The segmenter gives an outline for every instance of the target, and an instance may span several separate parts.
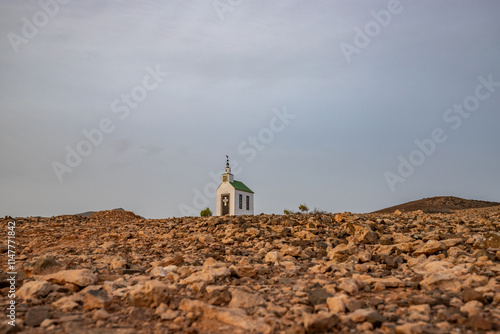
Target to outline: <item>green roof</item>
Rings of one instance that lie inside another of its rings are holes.
[[[254,192],[243,183],[239,181],[234,180],[231,184],[236,190],[245,191],[245,192],[254,193]]]

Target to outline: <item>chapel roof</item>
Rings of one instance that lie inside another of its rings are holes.
[[[242,182],[234,180],[234,181],[229,183],[237,190],[243,191],[251,193],[255,193]]]

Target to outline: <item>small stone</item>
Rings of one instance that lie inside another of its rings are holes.
[[[250,316],[241,308],[225,308],[209,305],[197,300],[184,299],[180,301],[179,309],[186,312],[202,313],[204,319],[212,320],[216,320],[229,325],[241,328],[248,331],[261,332],[265,334],[269,334],[273,332],[273,329],[271,325],[266,323],[263,319],[256,319]]]
[[[30,299],[43,297],[47,295],[51,290],[52,284],[45,281],[32,281],[28,282],[25,282],[21,288],[17,291],[16,295],[25,300]]]
[[[105,320],[109,318],[110,316],[108,312],[106,310],[102,309],[99,309],[94,312],[93,317],[94,320]]]
[[[191,285],[192,290],[196,292],[203,293],[206,289],[206,283],[204,282],[196,282]]]
[[[416,323],[408,323],[396,326],[395,330],[397,334],[420,334],[424,332],[424,326],[427,325],[423,322],[420,322]]]
[[[215,290],[209,293],[208,296],[208,303],[212,305],[220,306],[226,304],[230,302],[232,298],[230,293],[226,290],[225,289],[221,290]]]
[[[334,216],[334,218],[335,222],[340,223],[345,221],[344,215],[340,213],[336,213]]]
[[[66,283],[62,286],[66,289],[71,293],[74,293],[80,291],[80,287],[79,286],[72,283]]]
[[[110,263],[110,269],[113,270],[117,270],[126,268],[127,264],[126,260],[121,257],[116,257],[112,259]]]
[[[74,309],[78,307],[79,307],[79,302],[83,302],[83,296],[79,293],[72,295],[63,297],[52,303],[53,306],[59,309],[64,312],[66,312]]]
[[[467,255],[468,254],[461,249],[462,248],[456,247],[449,247],[447,251],[448,256],[452,258],[458,258],[458,257],[463,255]]]
[[[279,317],[282,317],[288,310],[288,308],[271,303],[268,303],[266,308],[268,312],[274,313],[275,314]]]
[[[339,319],[337,315],[333,313],[321,312],[316,314],[304,313],[303,316],[303,320],[304,326],[308,334],[309,333],[321,333],[325,332],[330,331],[339,323]]]
[[[267,253],[264,259],[264,262],[269,264],[273,264],[279,261],[280,259],[280,254],[276,251],[272,251]]]
[[[368,250],[364,250],[358,254],[359,261],[363,263],[365,262],[369,262],[371,260],[372,256],[372,252]]]
[[[367,307],[367,305],[365,301],[363,300],[352,298],[349,299],[344,301],[346,308],[351,312],[353,312],[359,309],[362,309]]]
[[[465,303],[465,305],[460,308],[460,311],[464,313],[467,313],[469,317],[480,313],[483,307],[483,305],[482,303],[475,300]]]
[[[461,285],[457,283],[458,277],[450,273],[431,273],[433,274],[426,275],[424,279],[418,283],[420,286],[429,291],[439,289],[447,291],[455,291],[457,292],[461,290]]]
[[[454,238],[452,239],[448,239],[442,240],[442,243],[448,248],[455,246],[463,242],[463,239],[459,238]]]
[[[362,323],[366,321],[371,323],[376,327],[380,327],[380,325],[387,319],[375,310],[371,309],[358,309],[349,315],[349,319],[354,322],[357,323]]]
[[[374,327],[372,323],[368,322],[363,322],[365,323],[359,324],[356,327],[357,330],[361,332],[365,332],[372,331]]]
[[[376,233],[367,225],[359,226],[361,225],[354,225],[354,237],[357,241],[358,242],[362,244],[372,244],[377,242],[378,241],[378,237]]]
[[[445,321],[444,321],[436,324],[436,327],[448,333],[451,332],[452,325],[449,323]]]
[[[346,244],[339,244],[334,248],[329,251],[328,251],[327,255],[329,260],[345,261],[352,253],[351,247],[350,247]]]
[[[205,235],[201,235],[198,237],[198,241],[203,244],[210,244],[214,242],[215,240],[215,239],[212,235],[206,234]]]
[[[157,267],[159,268],[153,268],[155,269],[151,270],[150,275],[153,277],[167,277],[168,273],[161,267]]]
[[[27,265],[24,269],[27,277],[34,275],[42,275],[51,274],[59,271],[64,269],[65,265],[58,261],[55,257],[51,256],[47,256],[37,260],[33,263]]]
[[[286,246],[286,245],[282,247],[280,253],[282,256],[286,256],[299,257],[301,254],[301,249],[298,247],[290,246]]]
[[[355,295],[359,290],[359,287],[356,280],[352,279],[343,279],[343,280],[339,286],[339,290],[340,289],[346,292],[351,295]]]
[[[243,266],[239,266],[236,268],[237,276],[239,277],[243,277],[256,278],[258,275],[258,270],[253,266],[245,265],[241,265]]]
[[[163,320],[173,320],[179,317],[180,313],[179,311],[175,311],[171,309],[169,309],[164,312],[160,314],[160,318]]]
[[[101,245],[98,247],[104,250],[104,252],[108,252],[116,243],[112,241],[109,241],[105,242]]]
[[[430,321],[430,317],[427,315],[416,312],[411,312],[408,317],[407,319],[412,322],[421,321],[428,322]]]
[[[345,295],[339,295],[329,298],[327,298],[327,304],[330,311],[334,313],[344,313],[346,309],[346,307],[344,303],[344,300],[348,297]]]
[[[164,303],[162,303],[156,308],[155,313],[157,315],[159,315],[167,311],[170,308]]]
[[[251,237],[257,237],[261,236],[261,231],[259,229],[255,228],[250,228],[248,229],[247,229],[245,234]]]
[[[126,240],[132,238],[132,234],[128,231],[124,231],[126,232],[122,232],[120,235],[120,237],[124,240]]]
[[[398,250],[404,253],[410,253],[413,247],[413,243],[409,242],[407,243],[400,243],[395,245],[397,250]]]
[[[396,246],[391,244],[385,245],[381,244],[383,243],[381,241],[380,244],[377,249],[377,255],[382,256],[388,256],[392,254],[396,248]]]
[[[147,311],[148,309],[141,307],[129,307],[128,310],[128,320],[132,321],[132,322],[144,324],[146,322],[147,318]]]
[[[457,308],[459,308],[464,305],[463,301],[459,298],[454,297],[454,298],[451,299],[449,305],[450,303],[450,306]]]
[[[82,316],[79,314],[72,314],[68,315],[65,315],[59,318],[58,321],[61,322],[67,322],[80,321],[82,320]]]
[[[294,235],[299,238],[303,240],[311,240],[313,241],[317,239],[317,236],[312,233],[311,232],[302,230],[303,231],[296,232]]]
[[[416,312],[424,314],[428,314],[431,312],[431,308],[430,305],[426,304],[423,304],[419,305],[412,305],[408,307],[409,311],[414,312]]]
[[[79,307],[80,306],[77,301],[75,297],[74,298],[75,295],[67,297],[63,297],[51,304],[54,306],[58,309],[64,312],[68,312],[73,310]],[[83,300],[80,295],[78,295],[79,299]]]
[[[442,250],[446,249],[446,248],[445,244],[436,240],[429,240],[422,246],[416,249],[413,254],[418,256],[419,255],[423,254],[427,255],[431,255],[436,253]]]
[[[249,293],[240,289],[229,289],[232,297],[230,303],[227,305],[232,308],[249,308],[264,305],[266,302],[264,298],[257,294]]]
[[[463,299],[466,303],[470,301],[475,300],[485,304],[487,303],[484,297],[483,298],[483,294],[469,287],[465,287],[463,291]]]
[[[216,280],[225,278],[231,276],[231,272],[228,268],[224,266],[220,267],[204,266],[203,270],[194,273],[185,279],[181,280],[181,284],[191,284],[197,282],[214,283]]]
[[[476,330],[480,330],[487,331],[491,330],[493,327],[493,323],[488,320],[484,318],[481,314],[474,314],[468,318],[465,324],[468,327],[470,327]]]
[[[41,328],[47,328],[58,323],[58,321],[54,319],[44,319],[40,325]]]
[[[36,306],[34,307],[29,309],[26,314],[24,322],[26,326],[34,326],[32,327],[38,326],[46,319],[50,318],[50,308],[46,306]]]
[[[85,293],[84,302],[84,310],[90,310],[98,308],[105,308],[110,305],[112,299],[105,290],[90,290]]]
[[[174,293],[174,289],[173,289],[161,281],[154,280],[152,281],[148,281],[143,285],[136,286],[129,294],[129,298],[134,306],[143,307],[156,307],[163,303],[168,304],[172,297]]]
[[[386,290],[386,285],[384,283],[380,282],[375,282],[373,289],[374,292],[381,292]]]
[[[327,298],[332,297],[332,294],[328,293],[324,288],[313,288],[308,294],[308,299],[309,303],[313,305],[313,306],[321,304],[325,304],[327,300]]]

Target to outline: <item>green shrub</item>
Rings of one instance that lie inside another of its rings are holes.
[[[300,205],[299,206],[299,210],[303,213],[305,213],[309,211],[309,208],[305,205],[307,204],[302,204]]]
[[[212,216],[212,214],[211,210],[207,207],[207,208],[201,211],[200,216],[203,217],[208,217]]]

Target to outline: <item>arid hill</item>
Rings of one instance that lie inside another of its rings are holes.
[[[75,214],[77,216],[87,217],[91,217],[94,214],[101,211],[86,211],[86,212]],[[112,210],[110,211],[126,211],[122,208],[117,208]]]
[[[500,203],[477,200],[471,200],[449,196],[426,198],[394,206],[373,212],[374,213],[393,213],[397,210],[404,212],[409,212],[421,210],[425,213],[450,213],[459,210],[490,207],[500,205]]]
[[[78,334],[193,333],[234,334],[257,333],[363,333],[398,334],[499,333],[500,326],[500,206],[480,209],[457,210],[450,214],[427,214],[422,212],[362,214],[342,213],[316,213],[308,214],[142,219],[130,212],[114,210],[95,213],[90,217],[72,216],[13,218],[0,219],[0,247],[4,259],[0,274],[0,308],[5,313],[0,322],[0,333],[65,333]],[[9,296],[11,288],[7,266],[9,225],[15,230],[15,257],[16,301],[15,308],[16,328],[8,324],[7,309],[12,304]]]
[[[131,211],[127,211],[122,208],[117,208],[112,210],[96,211],[89,211],[77,214],[75,216],[85,217],[89,217],[101,219],[127,220],[130,219],[143,219],[143,217],[137,215]]]

